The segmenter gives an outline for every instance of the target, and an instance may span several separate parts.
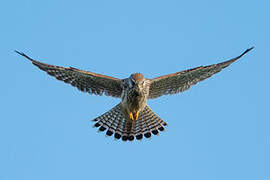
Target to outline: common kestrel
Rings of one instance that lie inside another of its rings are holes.
[[[53,76],[57,79],[76,87],[80,90],[91,94],[112,96],[113,97],[121,98],[121,102],[107,112],[93,120],[95,122],[94,127],[99,127],[99,131],[106,131],[106,135],[110,136],[114,134],[115,139],[120,139],[121,137],[123,141],[136,139],[141,140],[143,137],[150,138],[151,134],[158,135],[160,131],[164,131],[164,127],[168,124],[164,121],[153,112],[146,103],[148,99],[152,99],[164,95],[180,93],[190,88],[190,86],[209,77],[227,67],[248,52],[253,49],[253,47],[244,51],[241,55],[227,61],[220,63],[207,66],[202,66],[187,70],[182,71],[175,73],[158,77],[151,79],[147,79],[140,73],[131,74],[129,78],[121,79],[81,70],[71,67],[68,68],[42,63],[31,58],[21,52],[15,51],[29,60],[36,66],[42,70]]]

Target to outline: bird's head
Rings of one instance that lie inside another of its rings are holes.
[[[130,89],[131,88],[139,92],[142,91],[143,87],[144,88],[146,80],[142,74],[140,73],[133,73],[135,74],[131,74],[130,78],[129,76],[129,79],[128,83]]]

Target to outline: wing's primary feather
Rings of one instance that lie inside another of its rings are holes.
[[[243,52],[241,55],[227,61],[220,63],[207,66],[202,66],[187,70],[167,75],[162,76],[152,79],[151,78],[151,82],[149,92],[149,99],[159,97],[163,95],[180,93],[190,88],[190,86],[195,84],[205,79],[210,77],[214,74],[219,72],[224,68],[228,67],[230,64],[234,62],[240,58],[245,54],[254,48],[255,47],[252,47]]]
[[[17,53],[23,56],[29,60],[36,66],[40,69],[46,72],[50,75],[55,77],[55,78],[76,87],[80,90],[92,94],[100,95],[104,94],[110,96],[117,97],[121,97],[122,90],[121,85],[121,81],[120,79],[91,72],[80,70],[72,67],[68,68],[42,63],[33,59],[29,57],[25,54],[21,52],[15,51]]]

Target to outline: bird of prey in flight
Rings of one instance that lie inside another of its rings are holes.
[[[153,135],[158,135],[160,131],[164,131],[164,127],[168,124],[154,113],[147,104],[147,100],[157,98],[164,95],[180,93],[188,89],[193,85],[209,77],[227,67],[240,58],[254,48],[253,47],[244,51],[241,55],[226,61],[216,64],[205,66],[201,66],[171,74],[158,77],[151,79],[146,78],[140,73],[131,74],[128,78],[121,79],[78,69],[71,67],[68,68],[64,67],[46,64],[33,59],[21,52],[15,51],[29,60],[40,69],[46,72],[57,79],[68,83],[82,91],[91,94],[113,96],[111,97],[121,98],[121,102],[107,112],[98,117],[93,120],[95,122],[94,127],[98,127],[100,131],[106,131],[106,135],[110,136],[114,135],[115,139],[121,139],[124,141],[132,141],[135,139],[140,140],[144,137],[149,138]]]

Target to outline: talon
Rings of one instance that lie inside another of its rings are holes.
[[[134,112],[134,119],[137,120],[140,112],[138,110],[135,114]]]
[[[131,111],[129,114],[129,118],[132,120],[134,120],[133,113]]]

